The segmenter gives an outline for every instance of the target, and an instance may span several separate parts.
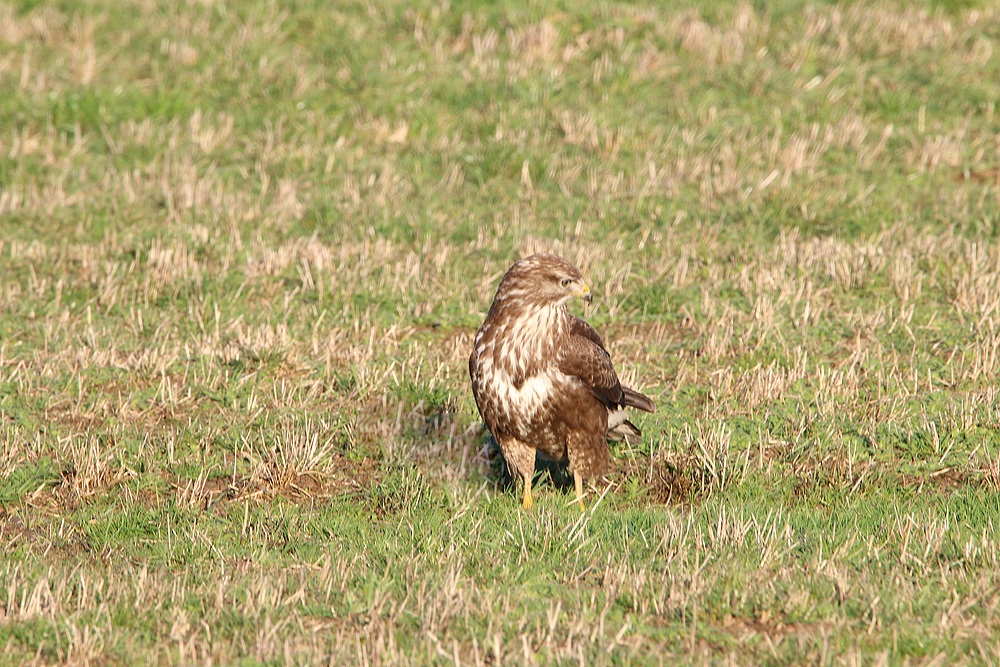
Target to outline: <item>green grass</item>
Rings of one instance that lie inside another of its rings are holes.
[[[997,664],[1000,487],[998,170],[1000,9],[988,2],[857,3],[509,3],[387,1],[372,3],[13,3],[0,8],[0,125],[0,647],[0,663],[275,664]],[[658,412],[634,417],[644,436],[636,449],[614,448],[614,470],[593,485],[582,517],[558,468],[538,475],[535,511],[523,512],[472,401],[466,367],[470,346],[503,271],[520,256],[539,251],[561,253],[581,268],[597,297],[582,313],[602,333],[623,379],[654,398]]]

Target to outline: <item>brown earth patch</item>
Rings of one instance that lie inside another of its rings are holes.
[[[22,517],[15,514],[9,514],[5,511],[0,510],[0,543],[6,551],[16,547],[19,542],[31,542],[35,540],[38,535],[38,531],[28,525],[27,520]]]
[[[918,493],[926,488],[944,493],[954,492],[963,488],[973,487],[977,488],[982,486],[985,481],[983,476],[972,471],[951,466],[924,475],[905,473],[899,475],[900,483],[905,486],[916,486]]]
[[[766,612],[756,619],[741,619],[729,618],[722,621],[721,629],[732,635],[741,643],[749,640],[759,635],[771,639],[776,639],[791,635],[811,635],[830,629],[833,624],[826,622],[787,622],[780,619],[770,618],[770,614]]]
[[[352,460],[340,453],[334,453],[328,467],[323,471],[309,471],[305,472],[270,470],[266,469],[257,475],[220,475],[196,479],[173,477],[167,479],[179,497],[177,502],[190,504],[209,509],[220,501],[280,497],[296,503],[310,503],[342,495],[355,493],[373,486],[381,480],[382,472],[378,461],[370,457]]]
[[[649,490],[650,503],[669,505],[679,505],[689,503],[700,493],[700,485],[691,468],[682,464],[678,465],[664,460],[650,462],[648,457],[637,457],[632,459],[618,461],[614,470],[615,475],[625,480],[634,479]]]
[[[996,168],[990,169],[956,169],[953,173],[953,178],[955,182],[962,183],[970,182],[980,184],[989,184],[1000,185],[1000,169]]]
[[[846,494],[863,492],[874,485],[885,485],[915,488],[917,492],[947,494],[990,486],[988,472],[954,466],[925,472],[900,472],[892,461],[849,466],[845,462],[830,458],[812,465],[800,463],[787,470],[787,475],[775,470],[775,476],[792,478],[790,494],[795,501],[806,503],[812,494],[828,490],[839,490]],[[675,458],[650,462],[648,457],[638,456],[630,459],[617,461],[611,475],[625,481],[634,480],[647,490],[649,503],[669,505],[685,505],[703,499],[710,490],[710,481],[706,472],[700,468],[693,458]]]

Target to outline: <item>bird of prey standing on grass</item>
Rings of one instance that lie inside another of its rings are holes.
[[[590,302],[592,295],[580,272],[566,260],[554,255],[536,254],[516,262],[502,278],[487,317],[475,336],[469,366],[473,391],[479,412],[499,445],[511,475],[524,480],[523,508],[532,508],[531,488],[536,452],[549,459],[568,462],[581,510],[585,510],[583,499],[583,479],[603,475],[611,460],[607,439],[637,443],[641,432],[626,418],[628,406],[653,413],[655,406],[648,397],[621,384],[599,334],[586,322],[570,314],[565,304],[576,296]]]

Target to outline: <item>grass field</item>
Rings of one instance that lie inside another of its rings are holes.
[[[773,665],[1000,664],[1000,8],[995,2],[813,2],[656,4],[383,0],[360,2],[21,2],[0,4],[0,645],[0,664],[138,664]],[[593,306],[573,306],[603,334],[623,380],[655,398],[659,411],[634,418],[645,434],[640,448],[613,448],[615,470],[594,485],[582,516],[557,470],[537,481],[535,511],[523,512],[475,410],[466,370],[470,343],[506,267],[535,250],[559,253],[578,265],[596,292]]]

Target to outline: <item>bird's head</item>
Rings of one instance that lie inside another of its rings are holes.
[[[578,269],[564,259],[555,255],[543,254],[536,254],[521,260],[514,264],[501,282],[500,291],[508,290],[524,299],[544,305],[561,305],[576,297],[588,302],[592,302],[592,293]]]

